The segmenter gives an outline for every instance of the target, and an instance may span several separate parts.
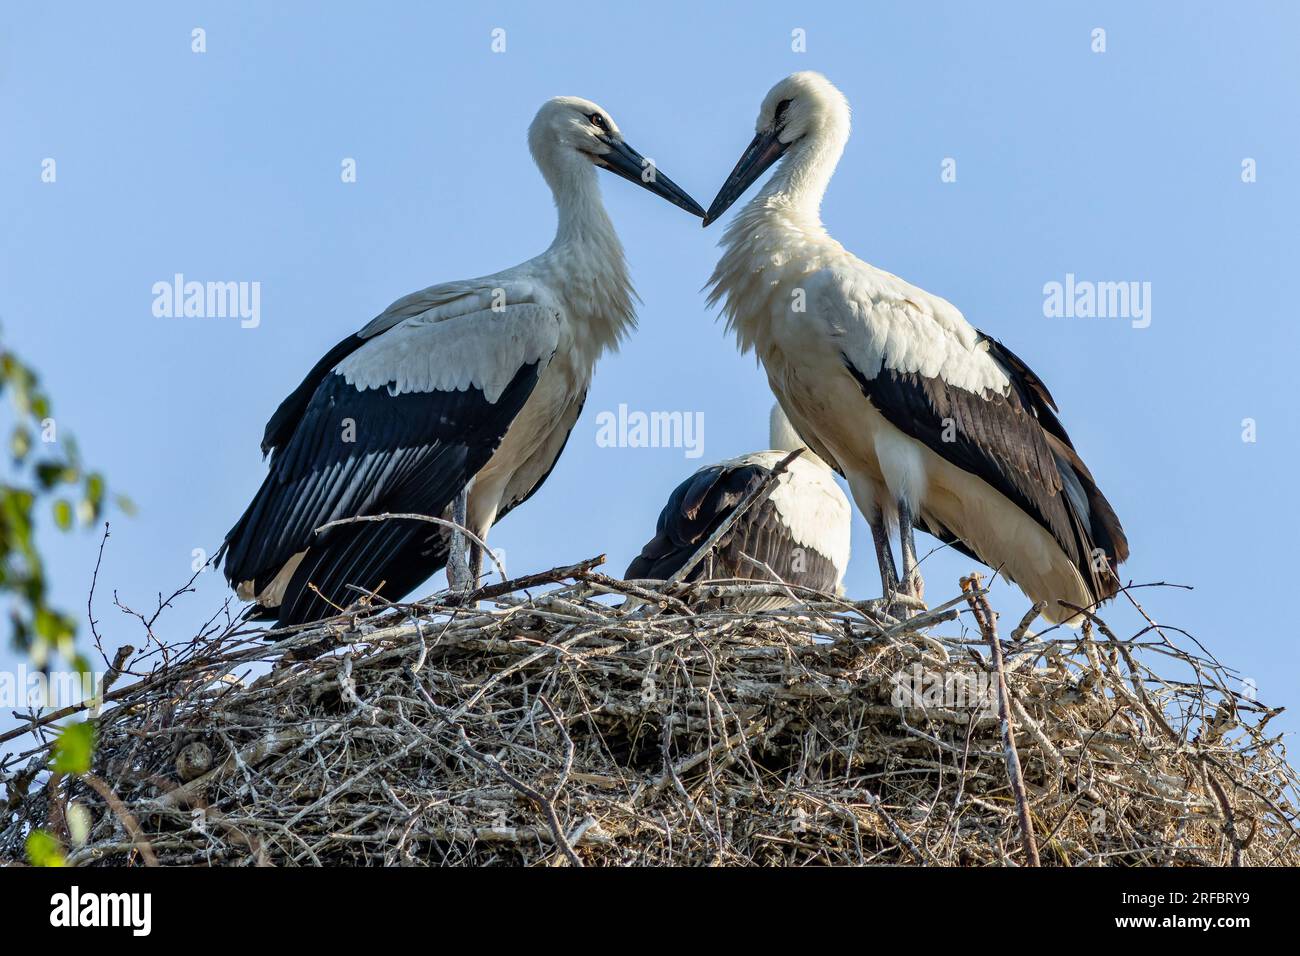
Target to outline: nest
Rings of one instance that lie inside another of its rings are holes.
[[[92,773],[63,777],[45,771],[53,725],[32,723],[33,746],[7,769],[8,811],[0,826],[0,859],[22,860],[28,833],[41,827],[62,841],[71,864],[272,865],[590,865],[1025,864],[1037,856],[1044,865],[1298,865],[1297,777],[1266,725],[1275,712],[1231,690],[1232,675],[1202,650],[1179,649],[1154,625],[1125,641],[1092,616],[1083,630],[1031,632],[1033,612],[1000,640],[976,578],[956,600],[901,621],[880,605],[766,584],[715,582],[650,590],[600,575],[587,563],[481,589],[471,603],[446,592],[421,603],[356,611],[274,643],[235,625],[118,664],[138,679],[106,694]],[[724,609],[727,599],[777,588],[799,603],[780,612],[742,613]],[[73,842],[66,822],[71,802],[88,809],[89,832]]]

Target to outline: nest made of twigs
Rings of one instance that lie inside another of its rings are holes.
[[[980,591],[901,622],[871,603],[800,591],[800,604],[778,612],[689,611],[688,605],[774,585],[675,585],[662,594],[600,576],[590,562],[481,591],[476,603],[443,594],[418,604],[343,616],[276,644],[234,626],[171,649],[133,684],[113,691],[99,717],[94,773],[52,780],[43,774],[51,728],[34,726],[35,746],[9,775],[9,812],[0,826],[0,859],[21,860],[27,833],[39,826],[66,841],[69,800],[90,810],[91,832],[68,850],[71,864],[260,864],[1024,864],[1030,836],[1044,865],[1300,865],[1295,773],[1265,726],[1276,712],[1231,691],[1229,672],[1204,654],[1177,648],[1156,629],[1122,641],[1102,625],[1032,634],[1028,619],[1000,643],[1018,771],[1004,748],[990,635],[957,615]],[[613,605],[611,592],[646,600],[639,607]]]

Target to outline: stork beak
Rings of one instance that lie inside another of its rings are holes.
[[[759,132],[748,146],[730,175],[723,185],[703,218],[703,226],[707,227],[725,213],[756,179],[782,156],[790,145],[779,140],[779,129],[766,132]]]
[[[601,136],[602,141],[611,148],[609,153],[593,157],[597,164],[626,179],[637,184],[695,216],[704,217],[704,210],[698,203],[653,164],[624,142]]]

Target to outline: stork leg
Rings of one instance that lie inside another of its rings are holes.
[[[922,599],[924,586],[918,567],[914,534],[913,515],[907,502],[901,499],[898,503],[898,515],[900,539],[900,551],[902,563],[902,577],[900,587],[901,592],[917,599]]]
[[[476,542],[471,542],[469,546],[469,566],[468,571],[471,581],[471,588],[477,588],[482,582],[482,577],[485,554],[484,550]],[[486,543],[486,534],[482,538]]]
[[[875,519],[869,522],[871,529],[881,578],[882,590],[882,596],[887,602],[898,589],[898,578],[890,544],[887,527],[881,514]]]
[[[466,486],[453,502],[452,520],[459,528],[452,530],[447,564],[448,583],[452,590],[463,592],[470,590],[473,586],[470,577],[470,570],[467,560],[467,540],[464,533],[458,529],[465,527],[467,519],[467,509],[468,490]]]

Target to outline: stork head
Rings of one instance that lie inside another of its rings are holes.
[[[788,152],[804,153],[828,146],[841,150],[848,136],[850,113],[848,100],[825,76],[812,70],[792,74],[779,82],[767,93],[761,105],[756,123],[756,134],[710,206],[702,222],[706,227],[721,216],[748,188],[764,172]]]
[[[553,98],[542,105],[529,129],[529,146],[535,160],[556,193],[565,188],[562,181],[567,173],[573,173],[591,166],[607,170],[637,184],[694,215],[702,217],[705,211],[699,204],[626,142],[621,131],[608,112],[589,100],[568,96]]]

